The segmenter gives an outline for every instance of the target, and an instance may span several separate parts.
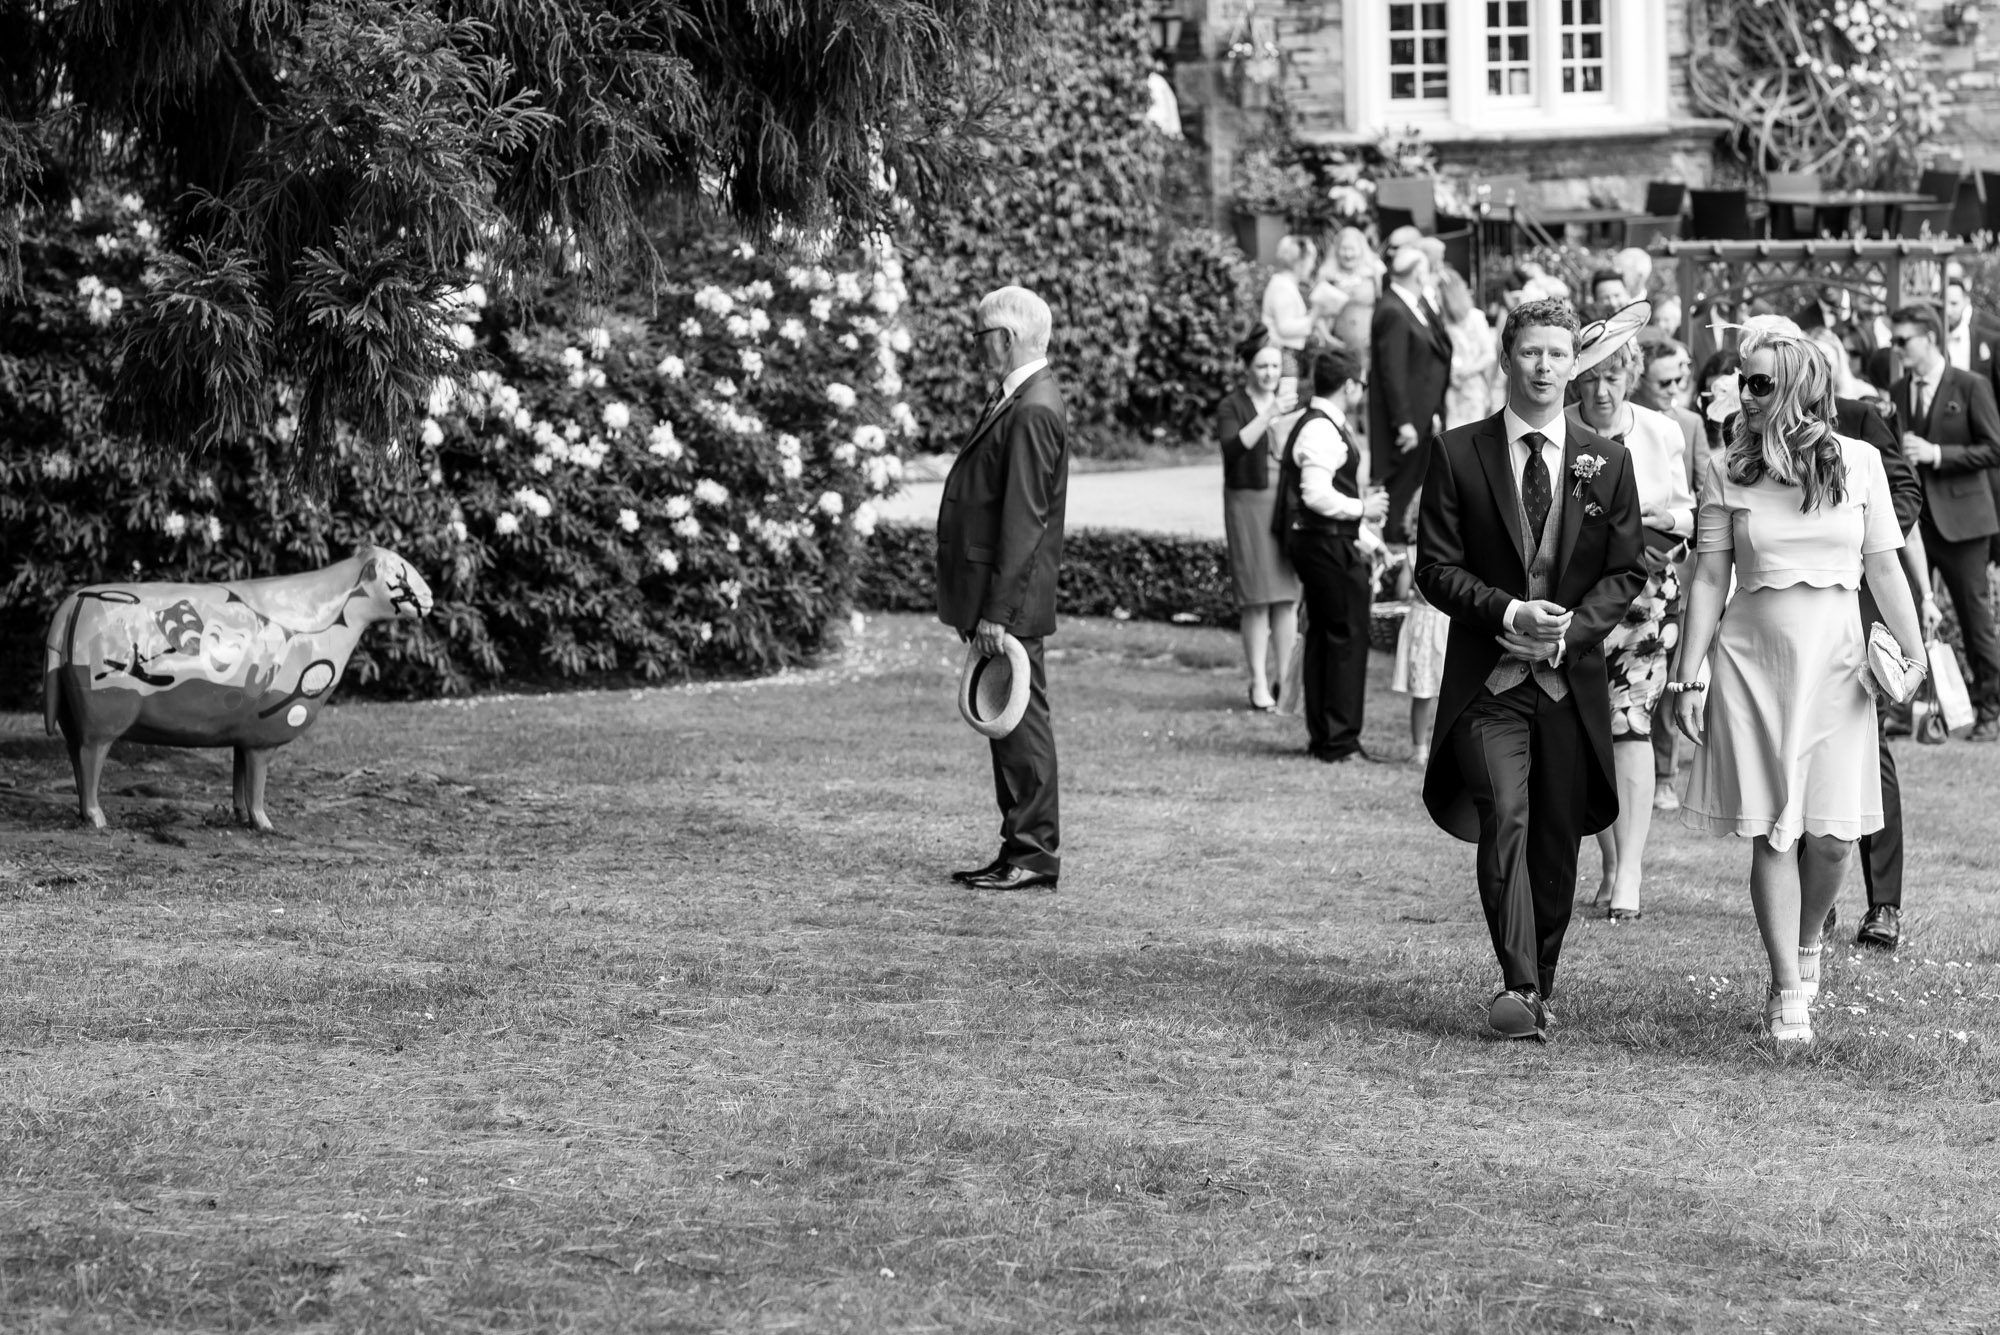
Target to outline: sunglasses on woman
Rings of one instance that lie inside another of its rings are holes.
[[[1760,398],[1766,398],[1773,394],[1777,386],[1774,378],[1767,374],[1751,374],[1743,377],[1740,384],[1741,393]]]

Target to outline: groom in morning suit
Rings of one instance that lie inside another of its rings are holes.
[[[1448,647],[1424,789],[1425,805],[1440,828],[1477,846],[1476,879],[1504,984],[1489,1006],[1489,1024],[1506,1038],[1546,1039],[1555,971],[1571,912],[1580,838],[1609,826],[1617,814],[1606,668],[1601,643],[1644,585],[1643,532],[1631,462],[1624,446],[1564,419],[1564,393],[1574,372],[1577,317],[1565,300],[1525,302],[1508,317],[1501,339],[1508,400],[1500,414],[1444,432],[1433,450],[1422,488],[1416,578],[1426,598],[1450,618]]]
[[[953,874],[953,880],[977,890],[1056,889],[1060,867],[1057,758],[1047,695],[1043,641],[1055,629],[1056,591],[1063,539],[1068,467],[1068,429],[1062,395],[1046,364],[1052,317],[1047,303],[1025,288],[1009,285],[986,295],[979,304],[974,342],[997,385],[947,476],[939,513],[936,577],[939,619],[989,657],[1002,654],[1007,633],[1021,641],[1030,665],[1030,692],[1025,713],[1010,734],[990,741],[996,796],[1002,814],[1000,850],[991,865]]]

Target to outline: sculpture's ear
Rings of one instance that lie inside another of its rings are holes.
[[[376,559],[370,558],[365,563],[360,575],[360,584],[370,584],[376,580],[378,572],[378,563]]]
[[[352,557],[365,559],[374,557],[377,550],[373,543],[364,541],[356,544],[351,553]]]

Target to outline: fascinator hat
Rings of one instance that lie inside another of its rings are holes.
[[[1606,318],[1586,324],[1577,333],[1574,375],[1579,377],[1593,369],[1636,337],[1650,323],[1652,312],[1651,302],[1640,300],[1624,306]]]
[[[995,740],[1008,736],[1024,715],[1030,691],[1030,666],[1025,648],[1011,633],[1004,635],[1002,654],[991,658],[981,654],[976,644],[969,646],[960,681],[958,706],[962,717],[978,733]]]

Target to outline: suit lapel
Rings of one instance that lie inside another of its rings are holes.
[[[1517,487],[1514,481],[1509,448],[1501,415],[1497,414],[1482,422],[1474,441],[1474,449],[1484,471],[1502,521],[1511,539],[1511,549],[1521,561],[1524,573],[1528,562],[1522,554],[1525,550]]]
[[[1555,572],[1559,575],[1566,570],[1579,536],[1583,515],[1583,500],[1572,493],[1564,499]],[[1566,426],[1566,444],[1561,472],[1554,482],[1556,488],[1572,486],[1570,479],[1575,475],[1573,466],[1580,455],[1587,452],[1587,445],[1595,445],[1598,437],[1573,421]]]

